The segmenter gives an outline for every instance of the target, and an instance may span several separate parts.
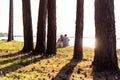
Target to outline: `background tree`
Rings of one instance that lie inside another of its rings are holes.
[[[8,36],[8,40],[6,41],[10,41],[13,40],[13,0],[10,0],[9,15],[9,23]]]
[[[40,0],[39,9],[38,21],[37,30],[37,38],[35,50],[32,52],[36,54],[37,53],[41,53],[39,54],[44,53],[45,53],[45,44],[46,38],[45,40],[46,36],[46,19],[47,5],[47,0]]]
[[[79,61],[80,60],[82,60],[83,56],[83,50],[82,46],[83,40],[83,17],[84,7],[83,9],[84,4],[84,0],[77,0],[77,8],[76,21],[76,25],[75,38],[75,43],[74,50],[74,54],[73,58]]]
[[[95,33],[96,40],[95,55],[94,57],[93,68],[94,71],[99,71],[110,70],[117,71],[118,69],[118,65],[116,53],[116,41],[115,28],[115,24],[114,9],[114,0],[95,0],[95,21],[96,35]]]
[[[33,50],[33,38],[32,25],[31,13],[30,0],[22,0],[22,4],[23,16],[23,23],[24,37],[24,46],[22,50],[22,52],[28,52]]]
[[[48,8],[47,6],[48,10],[48,28],[47,32],[48,30],[47,39],[47,52],[45,52],[49,55],[54,54],[56,54],[56,0],[48,0]]]

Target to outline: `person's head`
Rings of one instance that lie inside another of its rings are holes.
[[[60,35],[60,38],[64,37],[62,36],[64,35]]]
[[[63,35],[66,37],[67,37],[67,34]]]

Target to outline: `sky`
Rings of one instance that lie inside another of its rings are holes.
[[[57,17],[57,35],[59,36],[61,34],[68,34],[68,36],[74,36],[75,32],[75,28],[76,14],[76,1],[78,0],[56,0],[57,4],[57,15],[56,13]],[[84,0],[84,37],[94,37],[95,33],[94,16],[94,0]],[[23,0],[14,0],[14,34],[17,35],[23,35],[23,31],[22,14],[22,5],[21,1]],[[9,0],[0,0],[0,25],[1,29],[0,27],[0,32],[2,32],[7,33],[8,31],[9,14]],[[31,0],[31,5],[32,17],[33,33],[35,35],[36,35],[37,27],[37,18],[38,14],[39,0]],[[120,0],[114,0],[115,6],[115,11],[116,31],[117,37],[120,37],[120,25],[119,27],[120,23],[120,4],[119,6]]]

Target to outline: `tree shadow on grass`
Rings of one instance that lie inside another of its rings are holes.
[[[0,59],[1,58],[13,57],[18,55],[20,54],[14,53],[12,54],[0,55]]]
[[[33,63],[39,62],[40,60],[44,59],[49,58],[43,55],[36,55],[35,56],[30,54],[25,54],[24,56],[22,53],[21,55],[23,55],[23,56],[20,56],[16,58],[10,59],[10,60],[5,60],[6,61],[0,62],[0,65],[6,65],[7,63],[11,63],[11,65],[7,66],[6,67],[0,68],[0,76],[6,76],[7,73],[13,72],[19,69],[20,68],[24,67]],[[20,55],[20,53],[17,54],[17,53],[15,53],[16,55],[15,56]],[[8,55],[6,57],[9,57]],[[11,54],[10,57],[11,57]],[[2,57],[2,56],[1,56]],[[4,57],[5,57],[5,56]],[[12,56],[13,57],[13,56]],[[16,60],[16,61],[15,60]],[[15,61],[15,62],[14,62]]]
[[[75,67],[79,62],[74,60],[73,58],[69,63],[64,66],[54,78],[53,80],[69,80],[70,77],[73,72],[73,71]],[[80,71],[77,72],[80,73]]]
[[[26,59],[31,57],[32,59],[32,56],[31,55],[27,53],[28,54],[24,53],[26,54],[14,53],[13,54],[9,55],[11,54],[7,55],[4,55],[0,57],[2,58],[6,58],[8,59],[2,60],[0,61],[0,65],[5,65],[3,64],[11,63],[17,60],[22,59]]]
[[[102,72],[93,72],[92,75],[93,76],[93,80],[120,80],[120,76],[118,72],[106,71]]]

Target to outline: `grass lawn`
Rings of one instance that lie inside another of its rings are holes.
[[[15,41],[8,42],[4,41],[0,41],[0,80],[118,80],[119,76],[114,74],[110,73],[110,75],[106,75],[105,73],[100,73],[96,75],[96,76],[92,74],[92,69],[90,66],[92,61],[93,61],[94,54],[94,50],[95,49],[91,48],[84,47],[83,52],[84,50],[84,57],[82,61],[80,62],[76,62],[72,60],[73,52],[73,47],[71,46],[64,48],[58,48],[57,51],[57,55],[49,57],[42,56],[40,55],[36,55],[34,56],[28,53],[26,53],[22,54],[18,53],[22,48],[24,43]],[[118,48],[117,52],[118,58],[118,63],[120,63],[120,51]],[[120,64],[119,65],[120,67]]]

